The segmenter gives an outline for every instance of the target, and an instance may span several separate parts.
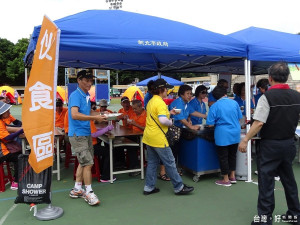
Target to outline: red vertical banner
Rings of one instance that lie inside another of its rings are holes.
[[[24,94],[24,102],[22,108],[22,117],[24,133],[31,147],[31,152],[29,156],[29,162],[35,172],[39,173],[44,170],[53,165],[54,136],[55,122],[55,101],[56,97],[57,75],[58,63],[59,45],[60,31],[58,28],[48,17],[44,16],[34,56],[31,72]]]

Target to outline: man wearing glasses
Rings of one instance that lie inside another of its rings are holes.
[[[99,102],[100,108],[99,112],[101,113],[101,112],[105,113],[103,112],[109,113],[113,113],[111,110],[107,109],[108,105],[108,103],[106,99],[101,99]]]

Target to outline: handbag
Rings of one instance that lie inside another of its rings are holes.
[[[10,153],[18,153],[22,151],[22,146],[16,141],[12,141],[5,143],[5,145]]]
[[[181,132],[181,128],[177,127],[174,125],[170,126],[168,129],[167,133],[165,133],[158,123],[156,121],[152,116],[150,113],[150,115],[151,117],[163,133],[166,137],[169,144],[169,146],[173,146],[178,143],[180,138]]]

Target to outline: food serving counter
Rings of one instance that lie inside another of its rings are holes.
[[[201,175],[220,172],[219,162],[214,141],[214,129],[207,127],[203,127],[198,131],[191,131],[187,129],[183,128],[181,142],[180,140],[179,163],[184,169],[190,170],[194,174],[193,181],[198,182]]]

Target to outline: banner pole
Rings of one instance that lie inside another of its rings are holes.
[[[245,79],[246,103],[246,120],[247,122],[251,120],[251,102],[250,104],[251,98],[251,61],[248,59],[246,59],[245,61],[246,67],[245,75]],[[247,181],[245,182],[252,182],[252,174],[251,155],[251,141],[248,141],[247,146],[247,155],[247,163],[248,167],[247,174]],[[246,125],[246,132],[248,133],[250,129],[250,124]]]
[[[58,207],[52,206],[51,202],[48,206],[42,209],[38,210],[35,216],[38,220],[46,221],[49,220],[53,220],[58,218],[62,216],[64,212],[62,208]],[[50,199],[52,203],[52,193],[50,190]]]
[[[50,172],[51,176],[45,187],[49,196],[49,200],[42,202],[38,202],[31,192],[28,193],[28,199],[32,198],[32,203],[51,203],[45,208],[37,211],[35,217],[39,220],[51,220],[59,218],[63,215],[63,208],[52,206],[52,195],[51,190],[53,166],[55,139],[55,118],[56,96],[58,65],[60,37],[61,30],[45,15],[43,21],[36,48],[36,51],[34,56],[30,79],[26,85],[25,92],[24,104],[22,108],[22,118],[24,115],[23,126],[24,132],[29,142],[31,148],[31,152],[29,156],[28,161],[34,173],[39,174],[45,171]],[[59,141],[57,145],[57,162],[58,180],[60,179],[59,150]],[[32,118],[37,118],[33,122]],[[40,183],[36,185],[39,187]]]
[[[64,212],[62,208],[58,207],[52,206],[52,204],[50,203],[47,207],[37,211],[36,215],[36,219],[45,221],[46,220],[53,220],[58,218],[62,216]],[[56,97],[57,77],[59,51],[60,35],[60,31],[58,28],[57,35],[56,55],[55,66],[54,80],[53,87],[54,85],[53,98],[55,101]],[[57,166],[58,180],[60,180],[60,173],[59,168],[60,170],[59,159],[59,150],[60,152],[59,145],[59,140],[57,140],[56,151],[57,157],[58,163],[57,161]],[[54,123],[53,125],[55,130],[55,111],[56,105],[54,105],[53,115],[54,117]],[[51,184],[50,189],[50,194],[49,192],[51,202],[52,202],[52,199]],[[53,170],[53,165],[51,168],[52,172]],[[55,138],[54,138],[53,142],[55,142]],[[54,136],[55,137],[55,133]]]

